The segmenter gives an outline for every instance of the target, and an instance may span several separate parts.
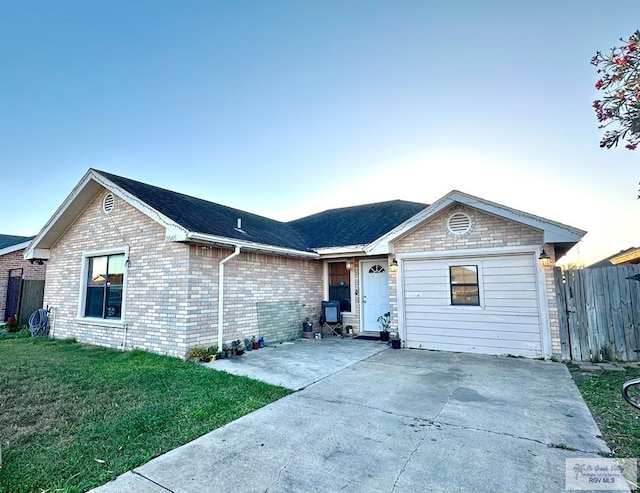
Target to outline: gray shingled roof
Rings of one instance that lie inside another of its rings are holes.
[[[2,249],[16,245],[22,243],[29,241],[34,238],[33,236],[29,237],[21,236],[10,235],[6,235],[0,234],[0,249]]]
[[[285,223],[229,207],[125,178],[101,171],[95,170],[106,178],[130,193],[156,210],[190,231],[205,234],[275,246],[305,251],[309,250],[306,244],[296,231]],[[236,229],[238,218],[242,219],[242,232]]]
[[[425,208],[426,204],[398,200],[330,210],[288,222],[282,222],[197,198],[150,185],[102,171],[94,170],[189,231],[310,252],[312,248],[367,244],[383,235]],[[242,232],[235,229],[238,218],[242,219]]]
[[[297,230],[311,248],[319,248],[367,244],[375,240],[427,207],[427,204],[398,200],[334,209],[298,219],[289,223],[293,228]]]

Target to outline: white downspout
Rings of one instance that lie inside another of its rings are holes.
[[[241,247],[236,245],[234,252],[219,262],[219,274],[218,279],[219,283],[218,292],[218,349],[221,352],[223,343],[224,305],[224,264],[240,254]]]

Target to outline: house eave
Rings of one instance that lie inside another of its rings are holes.
[[[225,237],[194,232],[187,233],[185,241],[192,243],[215,246],[226,248],[233,248],[239,246],[244,251],[249,251],[284,256],[312,259],[320,259],[319,253],[305,251],[272,245],[263,244],[259,243]]]
[[[373,251],[389,249],[388,245],[411,232],[424,223],[455,203],[461,204],[507,220],[519,223],[542,232],[543,236],[543,243],[571,243],[576,244],[585,235],[586,231],[517,210],[454,190],[378,239],[371,243],[368,250]]]
[[[0,249],[0,256],[2,256],[8,254],[27,248],[31,242],[31,240],[27,241],[16,244]]]
[[[366,254],[366,250],[367,244],[360,244],[358,245],[354,245],[331,247],[327,247],[315,248],[314,250],[318,253],[321,258],[336,257],[361,256]]]
[[[48,252],[73,224],[95,198],[103,189],[107,189],[150,218],[166,228],[166,241],[178,241],[186,238],[187,230],[102,176],[97,171],[90,169],[83,177],[40,231],[30,243],[25,254],[25,259],[41,259],[48,258]]]

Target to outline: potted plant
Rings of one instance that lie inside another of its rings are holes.
[[[241,340],[236,340],[232,342],[232,353],[235,349],[235,354],[236,356],[240,356],[244,354],[244,348],[243,344]]]
[[[250,339],[249,338],[245,338],[244,341],[244,350],[247,351],[252,351],[253,347],[253,345]]]
[[[390,338],[391,346],[394,349],[400,349],[401,347],[401,341],[398,332],[394,332],[390,334]]]
[[[215,360],[215,357],[218,352],[218,347],[217,345],[213,345],[206,348],[206,353],[210,360]]]
[[[378,323],[380,328],[380,341],[389,341],[390,316],[390,312],[387,312],[377,318]]]
[[[222,348],[222,350],[226,358],[228,358],[232,357],[232,353],[231,349],[228,345],[227,343],[223,343]]]
[[[303,317],[303,321],[302,323],[304,332],[313,333],[313,324],[316,319],[318,319],[318,315],[319,311],[317,307],[309,304],[303,304],[302,307]]]
[[[252,336],[251,340],[252,344],[252,348],[255,350],[259,349],[260,345],[258,341],[257,341],[255,336]]]

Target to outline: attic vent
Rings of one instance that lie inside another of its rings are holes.
[[[108,214],[111,213],[114,207],[114,201],[115,203],[114,195],[111,193],[107,193],[103,198],[102,205],[103,211]]]
[[[466,233],[470,230],[471,226],[471,220],[469,216],[464,213],[458,212],[449,217],[447,224],[448,229],[452,234],[457,235],[462,235]]]

